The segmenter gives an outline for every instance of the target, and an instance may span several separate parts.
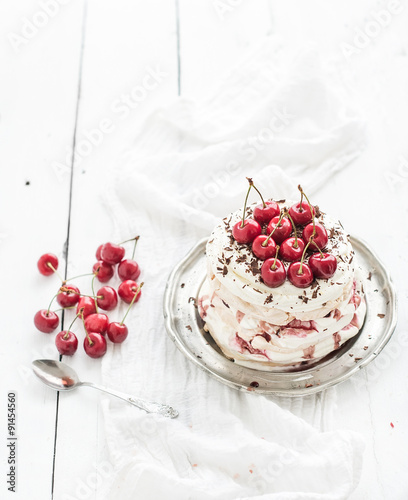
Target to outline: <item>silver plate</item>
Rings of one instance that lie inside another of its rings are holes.
[[[396,326],[397,310],[395,291],[389,275],[383,265],[367,245],[359,239],[351,237],[351,241],[356,254],[355,258],[362,269],[366,278],[363,284],[367,303],[367,312],[364,324],[358,335],[347,342],[339,349],[318,362],[314,366],[283,373],[269,372],[241,366],[224,356],[209,333],[205,332],[195,304],[201,286],[206,276],[206,264],[205,247],[207,239],[201,240],[175,268],[168,279],[164,297],[164,313],[166,328],[170,337],[187,358],[221,382],[239,390],[248,390],[260,393],[293,396],[307,395],[318,392],[345,380],[372,361],[382,350],[390,338]]]

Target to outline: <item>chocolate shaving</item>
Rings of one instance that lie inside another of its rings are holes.
[[[236,260],[237,263],[241,263],[246,262],[247,259],[246,258],[243,254],[242,256],[238,257]]]
[[[262,291],[259,290],[255,288],[252,289],[257,292],[262,294]]]
[[[362,357],[358,357],[354,358],[354,361],[356,362],[362,359]]]
[[[312,299],[316,299],[318,294],[317,290],[314,290],[312,295]]]
[[[273,300],[273,294],[269,294],[271,295],[267,295],[269,296],[265,299],[264,304],[268,304],[272,302]]]
[[[192,332],[192,327],[190,325],[186,325],[186,329],[187,329]]]
[[[185,283],[181,283],[180,287],[181,285],[181,288],[183,288],[185,287]]]
[[[226,265],[225,264],[223,268],[222,275],[225,277],[228,273],[228,269]]]
[[[380,313],[376,315],[378,316],[378,317],[382,319],[385,317],[385,314],[382,314]]]
[[[307,384],[306,383],[305,388],[309,388],[313,386],[313,384],[309,383],[310,384]]]
[[[228,308],[230,308],[230,307],[225,301],[221,299],[224,305]]]
[[[276,201],[276,203],[281,204],[281,203],[285,203],[285,201],[287,200],[284,199]]]
[[[189,297],[188,302],[188,303],[193,302],[194,306],[197,307],[197,302],[195,297]]]
[[[372,272],[370,271],[367,278],[370,282],[372,277]]]

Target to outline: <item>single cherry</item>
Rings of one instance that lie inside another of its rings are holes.
[[[271,288],[275,288],[283,284],[286,278],[286,272],[285,268],[283,264],[277,257],[279,250],[279,246],[276,246],[276,252],[275,257],[267,259],[262,265],[261,270],[261,276],[264,283]]]
[[[98,333],[105,334],[107,330],[109,323],[109,319],[107,315],[102,313],[96,313],[88,315],[85,319],[85,327],[87,331],[97,332]]]
[[[83,296],[79,299],[76,310],[77,314],[83,314],[84,318],[85,318],[91,314],[97,313],[96,312],[95,300],[92,298],[87,296]]]
[[[301,259],[305,245],[304,241],[300,238],[290,237],[283,241],[280,247],[279,255],[281,259],[289,262],[293,262]]]
[[[63,330],[56,335],[55,342],[58,352],[62,355],[72,356],[76,352],[78,345],[78,341],[76,335],[72,331],[68,330]]]
[[[252,250],[255,256],[262,260],[265,260],[274,256],[276,252],[276,244],[274,240],[273,240],[271,236],[263,235],[258,235],[254,240],[252,244]]]
[[[114,269],[112,265],[107,263],[107,262],[100,260],[94,264],[92,269],[98,280],[102,283],[104,283],[108,281],[113,277],[114,273]]]
[[[100,245],[99,245],[97,249],[95,254],[97,261],[98,261],[102,260],[101,253],[101,249],[102,251],[103,244],[102,244]]]
[[[287,217],[283,217],[281,213],[281,216],[277,216],[272,219],[269,223],[267,228],[267,232],[270,233],[273,231],[272,239],[273,238],[277,244],[281,244],[283,241],[289,237],[292,231],[292,226],[290,221]]]
[[[232,230],[232,234],[234,238],[238,243],[243,244],[251,243],[257,236],[261,234],[262,230],[260,224],[256,221],[252,219],[245,219],[247,202],[250,191],[253,186],[252,179],[247,178],[249,186],[244,203],[244,206],[242,214],[242,220],[238,222],[234,225]]]
[[[305,243],[309,241],[310,237],[314,234],[313,240],[310,244],[310,248],[314,250],[318,250],[319,249],[323,250],[326,246],[328,242],[328,237],[327,232],[325,228],[322,224],[315,222],[314,224],[312,223],[308,224],[303,230],[302,237]]]
[[[106,353],[107,349],[107,343],[105,338],[100,333],[94,332],[87,333],[83,344],[86,354],[92,358],[100,358]]]
[[[128,334],[128,329],[126,325],[118,322],[113,322],[108,325],[107,334],[107,335],[111,342],[116,343],[121,343],[127,338]]]
[[[98,290],[97,295],[97,304],[101,309],[106,310],[112,310],[117,306],[118,300],[116,290],[109,286],[105,286]]]
[[[121,283],[118,288],[118,293],[121,299],[126,303],[130,304],[135,296],[136,294],[135,303],[140,299],[141,293],[140,288],[136,282],[132,280],[126,280]]]
[[[58,268],[58,260],[57,256],[51,253],[46,253],[40,257],[37,263],[37,266],[40,273],[46,276],[52,275]]]
[[[123,281],[127,280],[131,280],[136,281],[140,275],[140,269],[138,263],[132,259],[126,259],[121,261],[118,267],[118,274],[121,280]]]
[[[46,333],[50,333],[54,331],[58,326],[59,322],[59,318],[56,313],[46,309],[42,309],[35,314],[34,319],[34,323],[37,329],[42,332]]]
[[[337,267],[337,261],[335,256],[331,254],[327,253],[315,253],[309,257],[309,265],[315,277],[318,278],[327,279],[333,276],[336,271]]]
[[[280,211],[279,205],[273,201],[267,201],[257,205],[254,209],[253,214],[254,219],[261,224],[267,224],[275,216],[279,215]]]
[[[64,308],[73,306],[77,304],[80,299],[80,291],[76,286],[72,285],[63,285],[60,289],[60,294],[59,292],[56,298],[59,305]]]
[[[123,258],[125,254],[125,250],[124,247],[109,242],[104,244],[103,244],[100,252],[101,256],[101,260],[111,265],[119,263]]]
[[[289,213],[293,220],[295,224],[300,225],[304,225],[312,221],[312,213],[309,204],[305,201],[292,205],[289,209]],[[315,213],[314,207],[312,212]]]
[[[292,262],[289,267],[287,272],[288,278],[292,284],[299,288],[305,288],[311,285],[314,279],[313,273],[309,265],[304,262]]]

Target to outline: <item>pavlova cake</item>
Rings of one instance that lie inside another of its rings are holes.
[[[339,222],[334,220],[311,204],[300,186],[300,201],[265,201],[250,178],[249,187],[243,209],[229,215],[213,230],[206,247],[208,274],[198,297],[198,309],[208,331],[225,355],[239,364],[262,370],[288,369],[313,363],[337,349],[360,330],[364,321],[366,308],[361,280],[354,259],[354,252],[348,236]],[[261,196],[261,203],[247,206],[248,194],[254,188]]]

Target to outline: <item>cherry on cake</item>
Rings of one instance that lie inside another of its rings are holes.
[[[226,356],[239,364],[262,370],[285,370],[315,363],[337,349],[358,333],[364,322],[366,307],[360,273],[355,261],[352,245],[340,222],[333,219],[311,203],[299,185],[300,201],[265,200],[250,178],[249,187],[243,208],[227,216],[214,229],[206,246],[207,264],[207,276],[199,293],[198,308],[206,329]],[[255,189],[261,197],[261,203],[247,205],[250,189]]]

